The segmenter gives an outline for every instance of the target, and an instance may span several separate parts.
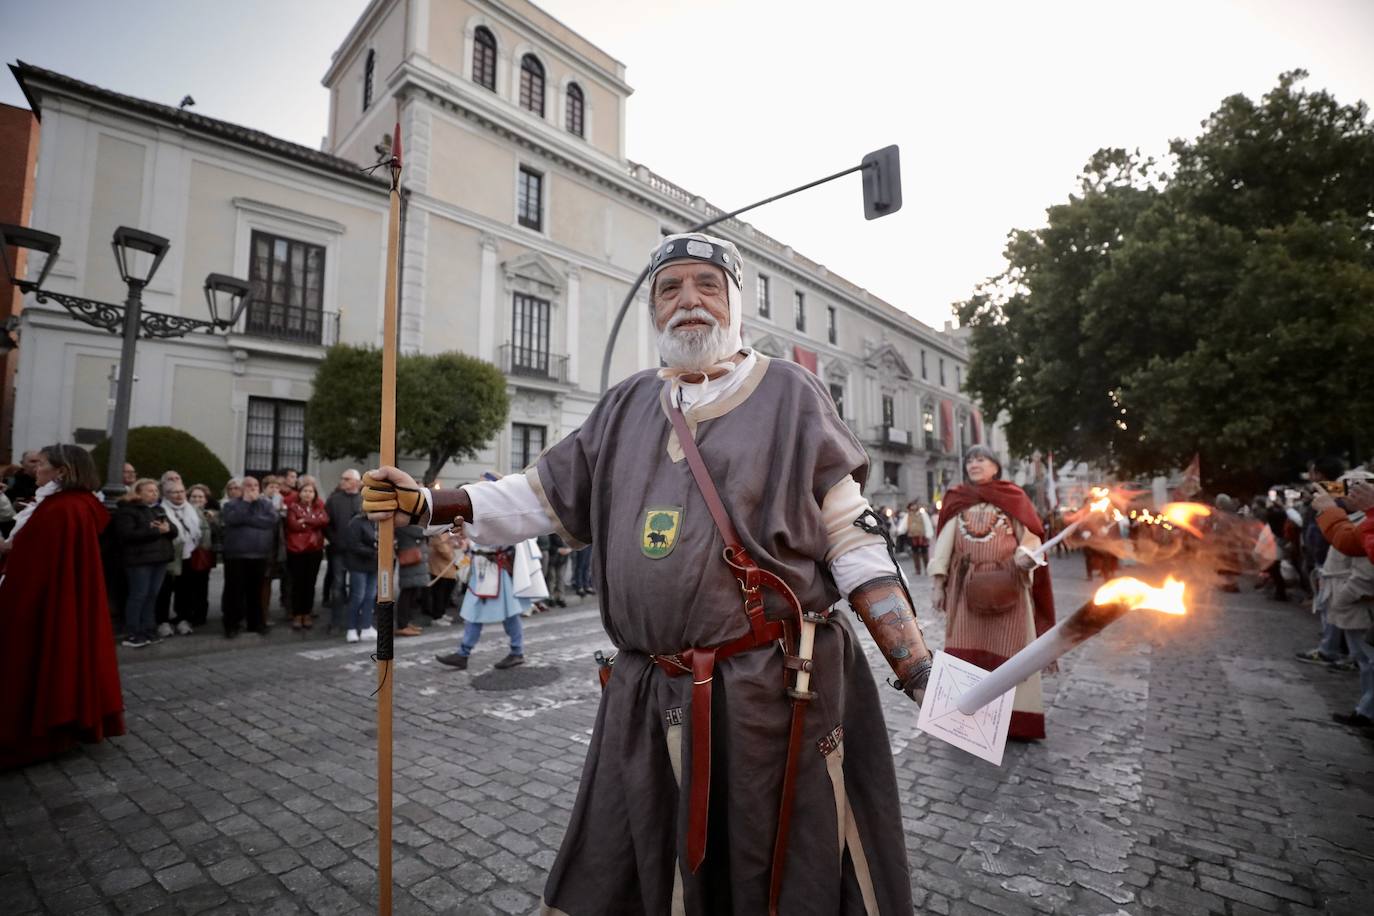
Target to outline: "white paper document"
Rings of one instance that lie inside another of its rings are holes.
[[[927,689],[917,722],[917,728],[956,747],[999,766],[1002,762],[1012,711],[1014,688],[988,704],[971,716],[962,714],[956,706],[961,695],[988,675],[987,671],[942,651],[936,653]]]

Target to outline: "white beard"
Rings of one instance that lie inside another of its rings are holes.
[[[703,309],[694,309],[689,312],[675,314],[666,327],[658,334],[657,345],[661,359],[670,368],[701,372],[711,368],[721,360],[721,353],[729,350],[730,330],[719,323]],[[676,326],[692,318],[710,322],[710,328],[681,328]]]

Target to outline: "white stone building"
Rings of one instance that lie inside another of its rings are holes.
[[[44,121],[33,226],[64,235],[63,258],[54,277],[67,291],[118,298],[114,268],[98,261],[111,228],[121,222],[170,236],[175,247],[146,298],[149,308],[199,315],[198,283],[209,270],[261,280],[249,253],[256,244],[287,248],[285,302],[254,315],[231,337],[140,344],[134,423],[181,425],[206,441],[233,470],[258,469],[253,455],[293,456],[279,438],[309,433],[293,424],[308,393],[314,364],[332,340],[375,343],[379,338],[386,196],[353,165],[374,163],[399,118],[406,149],[400,344],[408,353],[460,350],[494,362],[507,373],[513,402],[508,429],[476,462],[446,468],[442,482],[458,483],[488,468],[516,470],[581,423],[598,397],[602,353],[619,306],[657,239],[723,212],[624,155],[625,102],[631,92],[622,64],[526,0],[374,0],[350,31],[323,80],[332,98],[325,154],[30,69],[19,76]],[[822,377],[873,460],[869,494],[881,506],[941,490],[958,477],[958,452],[989,435],[975,406],[961,391],[968,352],[957,332],[935,330],[746,224],[731,220],[711,230],[737,242],[745,257],[745,342],[770,355],[802,362]],[[102,425],[115,337],[82,329],[59,313],[30,305],[25,320],[17,443],[54,440]],[[611,382],[657,362],[643,291],[630,309],[613,355]],[[250,437],[270,413],[272,440]],[[336,470],[304,455],[298,462],[327,475]]]

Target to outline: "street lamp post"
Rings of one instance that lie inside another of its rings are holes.
[[[143,310],[142,294],[171,246],[166,238],[128,227],[116,228],[111,242],[119,273],[127,288],[126,302],[121,306],[42,289],[42,285],[56,261],[61,241],[59,236],[26,227],[0,223],[0,253],[9,282],[23,293],[33,293],[38,303],[56,302],[83,323],[122,335],[121,355],[104,495],[111,504],[124,493],[123,470],[126,454],[137,343],[140,337],[177,338],[202,329],[207,333],[233,328],[252,298],[250,284],[224,274],[209,274],[203,287],[211,317],[209,321]],[[20,278],[17,263],[10,261],[10,246],[45,258],[34,280]]]

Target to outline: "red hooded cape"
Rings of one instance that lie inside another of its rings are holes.
[[[952,489],[944,496],[937,525],[937,536],[947,523],[964,510],[980,503],[992,504],[1020,523],[1037,537],[1044,538],[1043,525],[1027,495],[1019,486],[1003,480],[992,480],[982,484],[964,483]],[[1041,635],[1055,624],[1055,610],[1049,568],[1042,565],[1036,569],[1032,582],[1033,615],[1037,637]]]
[[[78,744],[124,734],[123,703],[98,537],[109,521],[109,513],[91,493],[71,489],[51,494],[41,503],[18,534],[5,564],[6,574],[0,585],[0,618],[5,624],[5,637],[0,646],[0,770],[51,757]]]

